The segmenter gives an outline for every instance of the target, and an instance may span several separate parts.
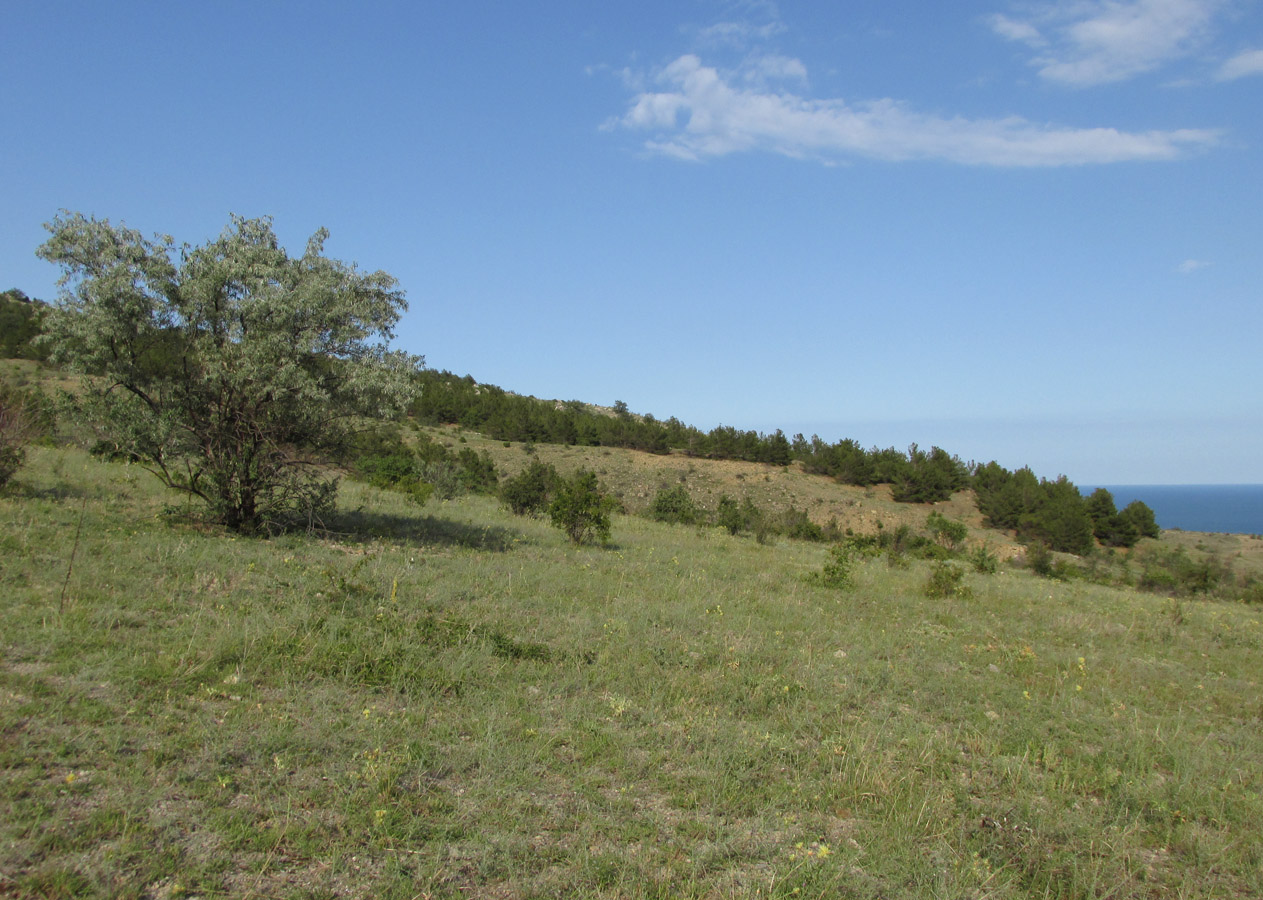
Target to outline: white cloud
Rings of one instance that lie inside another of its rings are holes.
[[[1019,20],[996,14],[988,20],[993,30],[1003,37],[1043,48],[1031,61],[1045,79],[1075,86],[1087,86],[1123,80],[1154,69],[1188,54],[1208,35],[1215,15],[1225,6],[1224,0],[1062,0],[1038,5],[1028,16]]]
[[[1025,43],[1035,46],[1043,46],[1046,42],[1038,28],[1028,22],[1020,22],[1000,14],[996,14],[986,19],[996,33],[1007,39]]]
[[[1241,53],[1226,61],[1221,67],[1218,73],[1218,78],[1223,81],[1232,80],[1252,75],[1263,75],[1263,50],[1249,50]]]
[[[776,4],[767,0],[739,0],[729,4],[728,12],[735,14],[733,18],[718,22],[697,31],[697,36],[702,45],[745,48],[752,44],[767,40],[786,31]]]
[[[749,82],[760,84],[775,80],[790,80],[807,82],[807,71],[801,60],[777,55],[763,55],[750,58],[743,67],[743,77]]]
[[[644,145],[649,151],[683,159],[696,160],[745,151],[761,151],[831,162],[860,157],[888,160],[939,160],[971,165],[1020,167],[1094,164],[1138,160],[1167,160],[1218,142],[1217,132],[1201,130],[1122,132],[1112,128],[1072,128],[1034,123],[1018,117],[998,119],[947,118],[918,112],[895,100],[883,99],[851,105],[840,99],[815,100],[792,93],[738,86],[740,76],[727,75],[686,54],[657,74],[658,91],[642,91],[634,97],[628,111],[609,126],[651,132]]]
[[[760,40],[766,40],[784,31],[785,27],[779,21],[775,21],[757,25],[741,21],[729,21],[714,24],[703,29],[697,34],[703,43],[743,47],[752,42]]]
[[[1195,259],[1187,259],[1178,266],[1177,270],[1180,274],[1189,275],[1201,269],[1211,266],[1211,262]]]

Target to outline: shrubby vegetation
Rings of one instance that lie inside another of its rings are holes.
[[[347,485],[355,500],[403,523],[394,536],[355,544],[291,535],[266,544],[191,533],[152,518],[161,501],[128,467],[91,464],[75,450],[31,453],[30,488],[3,498],[9,653],[7,729],[23,738],[13,752],[4,845],[18,896],[282,893],[288,890],[412,897],[416,892],[664,896],[732,893],[734,883],[787,896],[910,895],[928,885],[947,897],[986,893],[1256,895],[1258,796],[1222,774],[1255,748],[1248,721],[1222,713],[1250,702],[1259,616],[1245,607],[1198,611],[1184,596],[1263,601],[1263,584],[1235,573],[1229,559],[1146,543],[1115,551],[1156,530],[1151,513],[1021,471],[965,466],[942,451],[846,451],[847,472],[908,496],[971,478],[989,515],[1028,539],[1031,570],[1077,584],[1071,589],[1018,576],[989,581],[983,603],[964,602],[1000,560],[937,509],[924,522],[858,534],[817,523],[795,505],[761,508],[748,496],[722,496],[711,511],[682,484],[660,490],[647,516],[699,527],[669,530],[631,521],[616,553],[566,554],[538,537],[548,526],[509,518],[485,499],[459,498],[453,523],[408,513],[432,495],[495,494],[517,515],[545,515],[575,543],[609,541],[614,500],[591,471],[565,476],[534,456],[516,477],[501,478],[488,452],[371,417],[349,418],[344,440],[322,457],[387,494]],[[574,772],[596,785],[616,784],[621,801],[582,809],[558,830],[556,811],[572,809]],[[709,525],[765,543],[773,535],[834,544],[765,548],[705,533]],[[161,334],[146,365],[164,372],[183,343]],[[605,419],[629,433],[658,424],[619,405]],[[297,790],[307,807],[301,835],[277,816]],[[544,792],[540,804],[500,803],[519,794],[522,771]],[[696,865],[699,803],[714,864]],[[1006,742],[1031,751],[1021,779],[1014,779]],[[1163,601],[1086,582],[1137,587],[1173,596]],[[83,549],[60,564],[87,510]],[[672,764],[626,768],[627,756],[655,760],[668,751]],[[1053,540],[1089,550],[1079,561],[1052,547]],[[566,866],[576,827],[586,851]],[[195,852],[175,838],[204,829]],[[1178,769],[1182,779],[1129,777]],[[696,773],[745,772],[740,782]],[[822,709],[839,728],[820,732]],[[841,820],[839,803],[864,806]],[[893,571],[865,564],[884,555]]]
[[[400,427],[392,424],[382,424],[354,435],[347,450],[340,460],[354,476],[377,487],[402,492],[422,504],[432,495],[449,500],[462,493],[493,494],[498,492],[498,475],[493,461],[485,450],[480,454],[466,447],[454,454],[443,444],[423,433],[418,433],[411,442],[404,440]]]
[[[1154,592],[1185,596],[1206,595],[1228,588],[1238,587],[1237,581],[1230,565],[1213,556],[1195,560],[1182,547],[1171,550],[1153,549],[1140,557],[1141,573],[1137,581],[1137,587]],[[1248,592],[1253,585],[1243,581],[1239,586]]]
[[[957,457],[936,446],[927,453],[914,444],[904,454],[893,448],[865,450],[855,441],[849,439],[830,445],[815,436],[808,442],[798,435],[793,444],[794,453],[807,471],[830,476],[842,483],[860,486],[888,483],[892,486],[892,495],[898,502],[931,503],[947,499],[954,493],[969,487],[970,467]]]
[[[458,425],[497,440],[522,442],[528,449],[536,443],[629,448],[657,454],[676,452],[699,458],[730,459],[784,466],[797,459],[805,470],[854,486],[889,485],[895,501],[911,503],[938,503],[960,490],[974,488],[980,509],[992,527],[1011,530],[1025,543],[1042,543],[1057,551],[1085,554],[1097,543],[1123,548],[1159,534],[1152,510],[1139,501],[1118,512],[1106,490],[1085,500],[1068,479],[1042,480],[1026,467],[1011,473],[995,462],[972,465],[936,446],[925,452],[914,444],[906,452],[891,448],[866,449],[850,438],[831,444],[797,435],[790,442],[780,430],[768,435],[721,426],[705,433],[674,418],[662,422],[649,415],[637,416],[620,400],[608,412],[577,401],[554,403],[520,395],[444,371],[423,370],[412,375],[419,394],[409,408],[417,424]],[[749,531],[764,540],[777,533],[809,540],[829,540],[837,537],[795,509],[774,518],[729,500],[718,511],[724,526],[734,534]],[[466,458],[459,460],[426,460],[427,475],[411,472],[407,476],[433,485],[439,496],[451,496],[454,490],[494,491],[495,470],[482,460]],[[699,521],[704,517],[681,490],[673,489],[656,500],[653,515],[664,521]],[[946,532],[934,532],[939,543],[953,540]]]
[[[0,383],[0,488],[4,487],[26,460],[26,446],[36,437],[38,430],[38,416],[33,399],[22,390]]]
[[[947,596],[925,597],[937,570],[931,561],[893,570],[863,560],[924,539],[926,553],[948,551],[914,528],[853,537],[839,551],[799,543],[771,548],[690,529],[621,522],[618,552],[566,552],[547,524],[515,518],[480,496],[456,499],[451,523],[420,515],[399,495],[343,484],[372,526],[336,541],[291,534],[263,544],[154,519],[164,495],[133,467],[100,464],[72,449],[31,453],[22,492],[0,498],[5,659],[0,722],[6,777],[0,785],[0,864],[13,897],[225,896],[886,897],[1258,897],[1261,797],[1247,776],[1263,764],[1256,724],[1259,610],[1016,577],[941,576]],[[839,560],[855,558],[850,591],[831,590]],[[524,537],[481,553],[487,533]],[[1137,553],[1100,551],[1141,571]],[[72,574],[68,564],[80,520],[86,522]],[[376,520],[402,520],[398,531],[378,532]],[[404,429],[399,438],[418,453],[422,442]]]
[[[977,468],[973,481],[978,508],[992,528],[1015,530],[1021,540],[1029,544],[1043,544],[1054,550],[1078,554],[1089,553],[1094,546],[1094,530],[1096,523],[1088,505],[1075,485],[1064,477],[1051,481],[1037,478],[1028,467],[1010,472],[993,461]]]
[[[504,481],[501,487],[501,498],[512,512],[518,515],[540,515],[546,511],[562,479],[554,466],[535,460],[517,476]]]
[[[360,415],[382,420],[398,414],[414,398],[419,358],[385,349],[405,302],[393,278],[384,272],[364,273],[322,254],[326,231],[316,232],[301,257],[291,258],[278,244],[269,219],[234,219],[218,239],[200,247],[177,247],[169,236],[146,239],[138,231],[69,213],[48,224],[51,235],[38,254],[63,268],[63,297],[43,319],[53,361],[86,374],[78,401],[81,412],[119,452],[140,462],[170,488],[203,500],[211,518],[233,530],[250,533],[316,521],[331,509],[337,485],[319,466],[343,449]]]
[[[48,306],[40,301],[30,299],[22,290],[10,289],[0,294],[0,358],[43,359],[47,358],[47,348],[38,345],[34,340],[42,331],[42,319]]]
[[[854,573],[858,561],[857,554],[854,547],[845,543],[839,543],[831,546],[829,558],[815,578],[817,582],[827,587],[842,590],[850,589],[854,584]]]
[[[685,486],[681,484],[660,490],[655,496],[649,510],[650,517],[657,521],[688,525],[695,524],[701,519],[701,512],[694,503]]]
[[[948,519],[936,510],[930,513],[926,521],[927,528],[934,540],[944,547],[949,550],[957,550],[963,546],[968,536],[968,527],[963,523]]]
[[[581,468],[568,477],[561,476],[553,465],[536,460],[516,476],[506,479],[499,487],[500,500],[516,515],[531,516],[547,514],[553,525],[561,530],[577,545],[593,541],[603,544],[609,543],[611,532],[611,514],[620,507],[618,501],[602,487],[595,473]]]
[[[618,506],[617,501],[602,489],[595,473],[581,469],[569,477],[561,479],[556,486],[548,511],[552,523],[566,533],[573,543],[580,544],[594,540],[604,544],[609,542],[611,529],[610,515]]]
[[[923,589],[924,594],[928,597],[944,599],[951,598],[964,600],[972,598],[972,590],[964,581],[965,570],[947,561],[940,561],[933,564],[930,571],[930,575]]]
[[[661,422],[650,415],[636,416],[619,400],[611,415],[576,401],[552,404],[442,372],[425,372],[420,376],[424,387],[412,413],[427,424],[458,424],[499,440],[632,448],[658,454],[676,451],[695,457],[737,460],[782,465],[798,460],[805,471],[833,478],[841,483],[858,486],[889,484],[896,502],[933,503],[948,499],[956,492],[971,488],[977,491],[979,506],[994,528],[1014,530],[1024,542],[1040,541],[1061,552],[1088,553],[1098,538],[1108,546],[1132,546],[1140,537],[1157,535],[1152,510],[1137,501],[1124,510],[1101,517],[1091,512],[1073,483],[1063,477],[1052,481],[1038,479],[1027,467],[1011,473],[994,462],[974,466],[936,446],[925,452],[914,444],[906,452],[892,448],[865,449],[852,438],[828,444],[815,435],[809,441],[799,434],[790,442],[781,431],[766,435],[722,425],[706,433],[672,418]],[[725,526],[736,532],[752,528],[731,509],[725,509]],[[797,520],[786,527],[811,540],[811,527]]]
[[[1132,547],[1143,537],[1157,538],[1160,533],[1152,510],[1141,501],[1134,501],[1120,512],[1116,508],[1112,494],[1106,488],[1098,488],[1086,499],[1086,508],[1093,524],[1093,535],[1106,547]]]

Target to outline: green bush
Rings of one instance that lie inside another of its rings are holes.
[[[747,526],[739,504],[732,498],[725,494],[721,496],[717,507],[716,520],[717,524],[727,530],[731,535],[736,536]]]
[[[905,523],[898,526],[891,532],[883,529],[879,532],[878,539],[887,554],[887,562],[890,568],[905,568],[909,565],[907,555],[914,538],[910,526]]]
[[[883,541],[884,533],[880,532],[876,534],[857,534],[848,528],[845,533],[842,540],[850,548],[854,555],[861,558],[875,558],[881,556],[885,549]]]
[[[0,293],[0,358],[46,359],[48,349],[35,340],[42,332],[42,319],[48,306],[37,300],[31,300],[21,290],[11,289]]]
[[[1054,573],[1054,559],[1051,551],[1045,543],[1035,542],[1027,546],[1024,556],[1026,566],[1035,573],[1044,577],[1052,577]]]
[[[406,305],[394,278],[383,272],[366,273],[323,254],[327,231],[314,233],[302,256],[290,256],[280,245],[270,220],[235,217],[218,239],[198,246],[179,246],[167,235],[148,240],[137,231],[66,211],[47,225],[51,237],[35,252],[63,269],[64,292],[42,322],[54,361],[86,376],[76,400],[86,422],[133,455],[169,488],[203,502],[210,520],[247,535],[312,525],[333,509],[338,482],[325,465],[351,437],[352,425],[366,417],[386,419],[403,412],[416,396],[420,358],[385,348]]]
[[[1156,522],[1154,511],[1146,504],[1141,501],[1137,500],[1128,504],[1119,514],[1120,518],[1130,524],[1140,537],[1156,538],[1160,537],[1161,531]]]
[[[998,557],[993,553],[987,545],[981,545],[974,548],[969,555],[969,560],[976,573],[989,575],[994,574],[998,571],[999,563]]]
[[[1153,592],[1189,595],[1211,593],[1232,582],[1232,571],[1215,556],[1194,560],[1181,546],[1172,551],[1150,554],[1143,559],[1143,571],[1138,583],[1139,588]]]
[[[472,493],[495,494],[498,486],[498,477],[493,460],[485,449],[480,455],[470,448],[466,447],[461,449],[457,459],[458,471],[457,476],[463,487]]]
[[[831,588],[843,590],[848,589],[854,585],[854,571],[858,561],[854,548],[850,544],[840,543],[833,545],[830,549],[830,558],[824,565],[821,571],[815,575],[815,579],[818,583]]]
[[[416,435],[416,440],[412,449],[421,463],[451,462],[451,454],[445,445],[428,434],[421,432]]]
[[[611,529],[610,517],[618,502],[602,490],[594,473],[581,469],[568,479],[563,479],[558,483],[555,495],[549,507],[549,513],[552,523],[564,532],[576,544],[581,544],[595,539],[603,544],[608,543]]]
[[[420,476],[421,467],[415,456],[407,451],[388,455],[379,455],[361,459],[356,467],[356,475],[376,487],[383,489],[391,489],[401,482],[410,478],[414,479]]]
[[[561,478],[553,465],[536,460],[518,475],[505,481],[500,487],[500,498],[515,515],[538,515],[547,509]]]
[[[1039,576],[1062,581],[1069,581],[1075,578],[1084,576],[1085,570],[1068,561],[1055,559],[1051,549],[1044,543],[1037,541],[1027,546],[1023,561],[1026,566]]]
[[[404,494],[420,505],[424,505],[435,492],[435,485],[426,479],[426,465],[415,451],[404,441],[398,428],[390,425],[383,425],[357,434],[351,441],[346,454],[348,464],[354,476],[378,488]],[[447,451],[440,445],[436,445],[445,455]]]
[[[821,526],[811,521],[806,511],[792,506],[782,514],[782,529],[784,534],[791,539],[819,542],[824,541],[824,533]]]
[[[699,519],[699,512],[697,508],[684,485],[678,485],[659,490],[650,507],[649,512],[651,518],[660,522],[680,524],[695,524]]]
[[[763,545],[768,544],[776,534],[776,530],[770,516],[752,502],[751,498],[747,497],[742,501],[741,514],[746,525],[753,533],[758,544]]]
[[[25,461],[27,446],[37,435],[36,417],[30,397],[16,389],[0,384],[0,487],[5,486]]]
[[[926,525],[933,539],[948,550],[954,551],[963,545],[968,536],[968,527],[963,523],[948,519],[936,510],[931,512],[927,518]]]
[[[972,595],[972,591],[964,582],[964,570],[946,561],[933,564],[930,576],[923,590],[925,596],[932,598],[945,598],[954,597],[960,599],[969,599]]]
[[[1252,605],[1255,604],[1263,604],[1263,582],[1249,578],[1242,586],[1238,598],[1244,603]]]
[[[457,465],[449,461],[424,463],[421,468],[421,479],[433,486],[433,493],[443,500],[449,500],[459,496],[465,492],[465,487],[461,477],[461,470]]]
[[[956,553],[944,546],[922,536],[918,536],[911,547],[914,555],[920,558],[933,561],[944,561],[957,557]]]
[[[11,445],[4,436],[0,436],[0,488],[4,487],[25,461],[26,455],[24,447]]]

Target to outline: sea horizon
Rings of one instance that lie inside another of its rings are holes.
[[[1145,503],[1154,511],[1156,521],[1162,529],[1217,533],[1263,534],[1263,484],[1175,484],[1143,485],[1094,484],[1079,487],[1085,497],[1100,486],[1109,490],[1119,510],[1137,499]]]

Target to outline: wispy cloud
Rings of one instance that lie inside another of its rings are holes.
[[[703,43],[743,47],[755,41],[766,40],[784,31],[785,27],[778,21],[755,24],[743,21],[726,21],[709,26],[698,31],[698,37]]]
[[[1017,41],[1040,47],[1047,43],[1039,29],[1029,22],[1019,21],[1001,14],[995,14],[987,19],[988,23],[997,34],[1009,40]]]
[[[697,56],[684,54],[658,73],[651,84],[659,90],[641,90],[632,100],[626,113],[606,125],[646,133],[645,148],[651,152],[688,160],[700,160],[740,152],[759,151],[836,163],[859,157],[887,160],[938,160],[970,165],[1017,167],[1084,165],[1140,160],[1169,160],[1218,142],[1218,133],[1204,130],[1125,132],[1110,128],[1074,128],[1035,123],[1019,117],[995,119],[948,118],[919,112],[891,98],[851,104],[841,99],[813,99],[785,90],[776,90],[765,80],[752,84],[740,71],[726,72],[702,64]],[[806,68],[776,63],[783,74],[805,75]],[[743,71],[749,71],[754,62],[747,60]]]
[[[766,85],[779,81],[796,81],[805,83],[807,79],[807,69],[801,61],[795,58],[771,54],[772,55],[756,55],[747,59],[740,69],[743,79],[749,83],[757,85]]]
[[[1031,62],[1045,79],[1073,86],[1087,86],[1123,80],[1158,68],[1193,51],[1209,35],[1215,16],[1225,8],[1225,0],[1062,0],[1037,4],[1024,16],[1013,17],[997,14],[987,20],[994,31],[1006,39],[1023,42],[1035,49]]]
[[[1263,50],[1256,49],[1242,52],[1226,61],[1220,68],[1217,74],[1218,80],[1227,81],[1253,75],[1263,75]]]
[[[1187,259],[1178,266],[1177,270],[1180,274],[1189,275],[1201,269],[1211,266],[1211,262],[1195,259]]]
[[[696,33],[700,46],[746,48],[753,44],[769,40],[787,30],[776,4],[770,0],[737,0],[728,4],[729,18],[698,30]]]

